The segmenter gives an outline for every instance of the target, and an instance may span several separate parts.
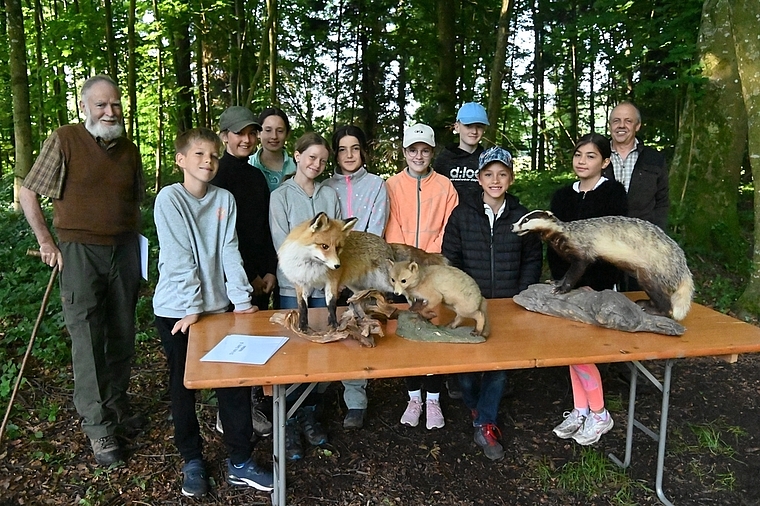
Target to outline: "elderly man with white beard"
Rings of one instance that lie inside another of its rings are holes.
[[[60,269],[60,290],[65,323],[71,338],[74,385],[74,403],[98,464],[106,466],[121,462],[124,457],[118,436],[131,434],[143,427],[147,418],[131,411],[127,393],[135,345],[135,311],[139,288],[140,260],[138,237],[140,226],[139,205],[145,190],[140,155],[137,148],[124,134],[121,94],[117,84],[110,77],[99,75],[88,79],[82,87],[79,106],[86,119],[84,123],[65,125],[54,131],[47,140],[23,184],[19,197],[23,210],[39,244],[42,261]],[[39,199],[40,194],[52,200],[54,237],[43,214]]]

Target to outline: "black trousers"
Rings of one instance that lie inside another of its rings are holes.
[[[178,332],[172,336],[171,331],[178,319],[156,316],[155,323],[169,364],[169,385],[172,413],[175,435],[175,444],[185,462],[202,457],[202,440],[195,407],[196,391],[186,388],[183,384],[188,343],[188,333]],[[254,445],[251,440],[253,433],[251,414],[251,387],[215,388],[219,407],[219,413],[224,429],[223,439],[232,464],[238,464],[246,461],[250,458]]]

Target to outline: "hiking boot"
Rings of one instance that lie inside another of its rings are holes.
[[[115,436],[110,435],[96,439],[91,439],[90,441],[96,462],[102,466],[108,466],[123,461],[121,449]]]
[[[358,429],[363,427],[365,413],[365,409],[349,409],[344,419],[343,424],[344,429]]]
[[[226,460],[227,466],[227,482],[232,485],[241,486],[248,486],[263,491],[272,491],[274,487],[273,472],[267,471],[255,464],[252,458],[236,467],[229,459]]]
[[[497,461],[503,459],[505,454],[503,447],[498,440],[501,436],[500,430],[498,428],[495,424],[486,424],[480,427],[476,427],[474,435],[474,440],[483,450],[486,457],[493,461]]]
[[[426,428],[430,430],[444,427],[445,423],[440,404],[438,400],[426,400]]]
[[[209,486],[208,478],[203,461],[200,459],[193,459],[184,464],[182,470],[183,477],[182,494],[188,497],[199,497],[203,496],[208,492]]]
[[[463,394],[456,376],[448,376],[445,382],[447,389],[448,395],[450,399],[463,399]]]
[[[573,439],[578,443],[582,445],[590,445],[596,443],[601,437],[604,434],[611,430],[614,425],[613,419],[609,413],[607,413],[607,419],[604,421],[600,415],[592,412],[585,419],[582,426],[576,433],[572,435]]]
[[[314,407],[303,407],[298,409],[296,416],[302,432],[309,443],[314,446],[318,446],[327,443],[328,439],[327,435],[321,425],[316,419]]]
[[[401,418],[400,423],[408,426],[415,427],[418,425],[420,416],[422,411],[422,404],[420,399],[416,398],[412,398],[408,403],[407,407]]]
[[[300,430],[296,419],[292,418],[287,421],[285,429],[285,447],[286,459],[292,461],[301,459],[303,456],[303,452],[300,435]]]
[[[258,435],[262,437],[266,437],[272,434],[272,424],[267,418],[265,414],[261,411],[254,405],[252,405],[251,413],[252,417],[253,431]]]
[[[558,425],[553,429],[553,433],[557,436],[563,439],[570,439],[581,427],[586,417],[574,408],[572,411],[563,413],[564,421]]]

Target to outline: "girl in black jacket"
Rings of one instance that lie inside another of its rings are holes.
[[[602,176],[602,171],[610,164],[611,148],[608,138],[592,132],[579,139],[574,148],[573,168],[579,180],[572,185],[558,190],[552,198],[551,211],[562,221],[571,221],[596,217],[627,214],[627,195],[624,187],[620,182],[608,180]],[[595,364],[570,365],[570,373],[573,391],[574,409],[564,414],[565,420],[553,429],[554,434],[563,439],[572,438],[581,445],[593,444],[615,424],[604,406],[601,376]],[[596,262],[587,269],[577,286],[589,286],[596,290],[611,289],[620,278],[620,273],[612,266],[603,262]],[[554,279],[561,279],[570,265],[549,248],[547,258]]]

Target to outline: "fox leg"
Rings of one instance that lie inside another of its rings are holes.
[[[309,327],[308,320],[308,296],[309,292],[302,286],[297,285],[295,288],[296,290],[296,297],[298,302],[299,318],[299,327],[300,331],[307,332]]]
[[[325,294],[328,310],[328,326],[334,329],[338,328],[338,322],[336,313],[337,307],[337,300],[339,293],[337,279],[334,283],[331,279],[325,286]]]

